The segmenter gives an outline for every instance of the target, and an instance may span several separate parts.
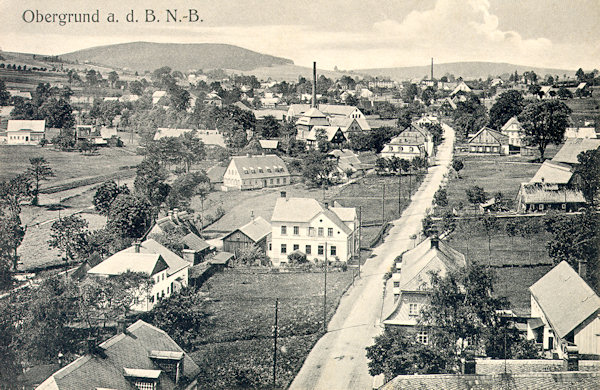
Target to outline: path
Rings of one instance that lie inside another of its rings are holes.
[[[365,347],[373,344],[373,338],[383,330],[380,325],[383,308],[383,275],[390,269],[394,258],[412,245],[411,235],[418,233],[421,229],[421,222],[427,210],[432,204],[433,195],[438,189],[451,162],[454,139],[454,130],[443,124],[445,139],[438,152],[437,166],[430,168],[422,185],[412,198],[412,202],[399,219],[394,222],[389,234],[381,245],[374,250],[375,257],[368,260],[362,270],[362,277],[348,292],[342,299],[338,308],[329,324],[328,331],[318,342],[311,351],[299,373],[291,384],[290,389],[321,389],[326,390],[349,389],[372,389],[373,378],[369,375],[365,351]]]

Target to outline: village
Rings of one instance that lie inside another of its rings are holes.
[[[425,388],[492,389],[594,389],[600,381],[600,91],[600,75],[597,69],[547,75],[513,69],[483,78],[439,72],[433,57],[423,77],[402,79],[353,71],[323,71],[315,63],[302,74],[266,77],[222,68],[183,70],[169,64],[143,71],[62,57],[0,51],[0,389],[421,389]]]

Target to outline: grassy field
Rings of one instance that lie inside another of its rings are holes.
[[[205,389],[270,387],[272,375],[272,326],[274,322],[274,311],[275,299],[279,298],[278,313],[278,326],[279,332],[278,347],[277,388],[285,388],[300,368],[306,356],[320,335],[323,322],[323,273],[254,273],[229,270],[212,277],[202,288],[210,302],[211,326],[201,330],[203,343],[191,354],[202,370],[199,387]],[[334,313],[340,298],[352,281],[352,272],[328,272],[327,309],[328,322]]]

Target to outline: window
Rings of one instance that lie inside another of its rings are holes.
[[[398,281],[394,281],[393,283],[393,287],[395,288],[399,288],[400,286],[400,282]]]
[[[428,332],[426,331],[419,331],[417,334],[417,341],[422,344],[427,345],[428,343]]]
[[[336,246],[331,246],[330,249],[330,254],[331,256],[335,256],[337,252],[337,250]]]
[[[328,237],[332,237],[333,235],[333,228],[328,228],[328,232],[327,233]]]
[[[282,225],[281,228],[281,233],[282,235],[286,235],[287,233],[287,227],[284,225]]]
[[[273,184],[273,179],[271,178],[272,179],[268,179],[270,180],[269,183],[272,184]]]
[[[272,249],[272,243],[269,243],[269,248],[268,246],[270,252]]]
[[[280,184],[280,179],[278,178],[276,178],[276,184]]]
[[[167,287],[167,295],[170,294],[170,287]]]
[[[566,203],[563,203],[561,207],[562,207],[563,210],[566,210]]]
[[[293,234],[295,235],[299,235],[299,226],[293,226]]]
[[[319,245],[318,248],[318,255],[323,255],[324,253],[324,247],[323,245]]]
[[[293,246],[293,250],[295,251],[299,250],[299,246],[298,244],[294,244]]]
[[[409,315],[414,316],[418,315],[418,304],[414,303],[410,303],[409,306]]]
[[[543,204],[539,204],[539,210],[542,211],[544,210],[544,205]]]
[[[311,245],[306,245],[305,248],[305,253],[308,255],[310,255],[312,251]]]
[[[324,234],[324,229],[321,227],[319,227],[318,230],[318,236],[323,236]]]
[[[281,254],[286,254],[287,252],[287,245],[285,244],[281,244]]]
[[[156,389],[155,384],[154,382],[150,382],[146,381],[136,380],[135,383],[136,388],[139,390],[154,390]]]
[[[314,227],[309,227],[308,230],[308,234],[309,236],[313,236],[315,235],[315,231]]]
[[[283,184],[286,184],[286,178],[283,178],[282,180]]]

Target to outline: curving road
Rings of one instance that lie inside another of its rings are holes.
[[[383,276],[390,268],[396,256],[413,245],[410,236],[419,232],[421,228],[421,221],[432,204],[433,195],[440,186],[451,163],[455,134],[452,128],[444,124],[444,140],[438,149],[437,165],[430,168],[428,174],[417,192],[413,195],[411,203],[399,219],[393,222],[393,226],[382,244],[374,250],[375,257],[369,259],[362,268],[362,277],[344,296],[328,327],[328,331],[318,342],[311,351],[300,371],[292,383],[289,389],[298,390],[321,389],[325,390],[350,389],[372,389],[373,379],[369,374],[365,352],[365,347],[373,344],[373,338],[383,330],[380,324],[384,305]],[[390,301],[386,298],[386,307]]]

